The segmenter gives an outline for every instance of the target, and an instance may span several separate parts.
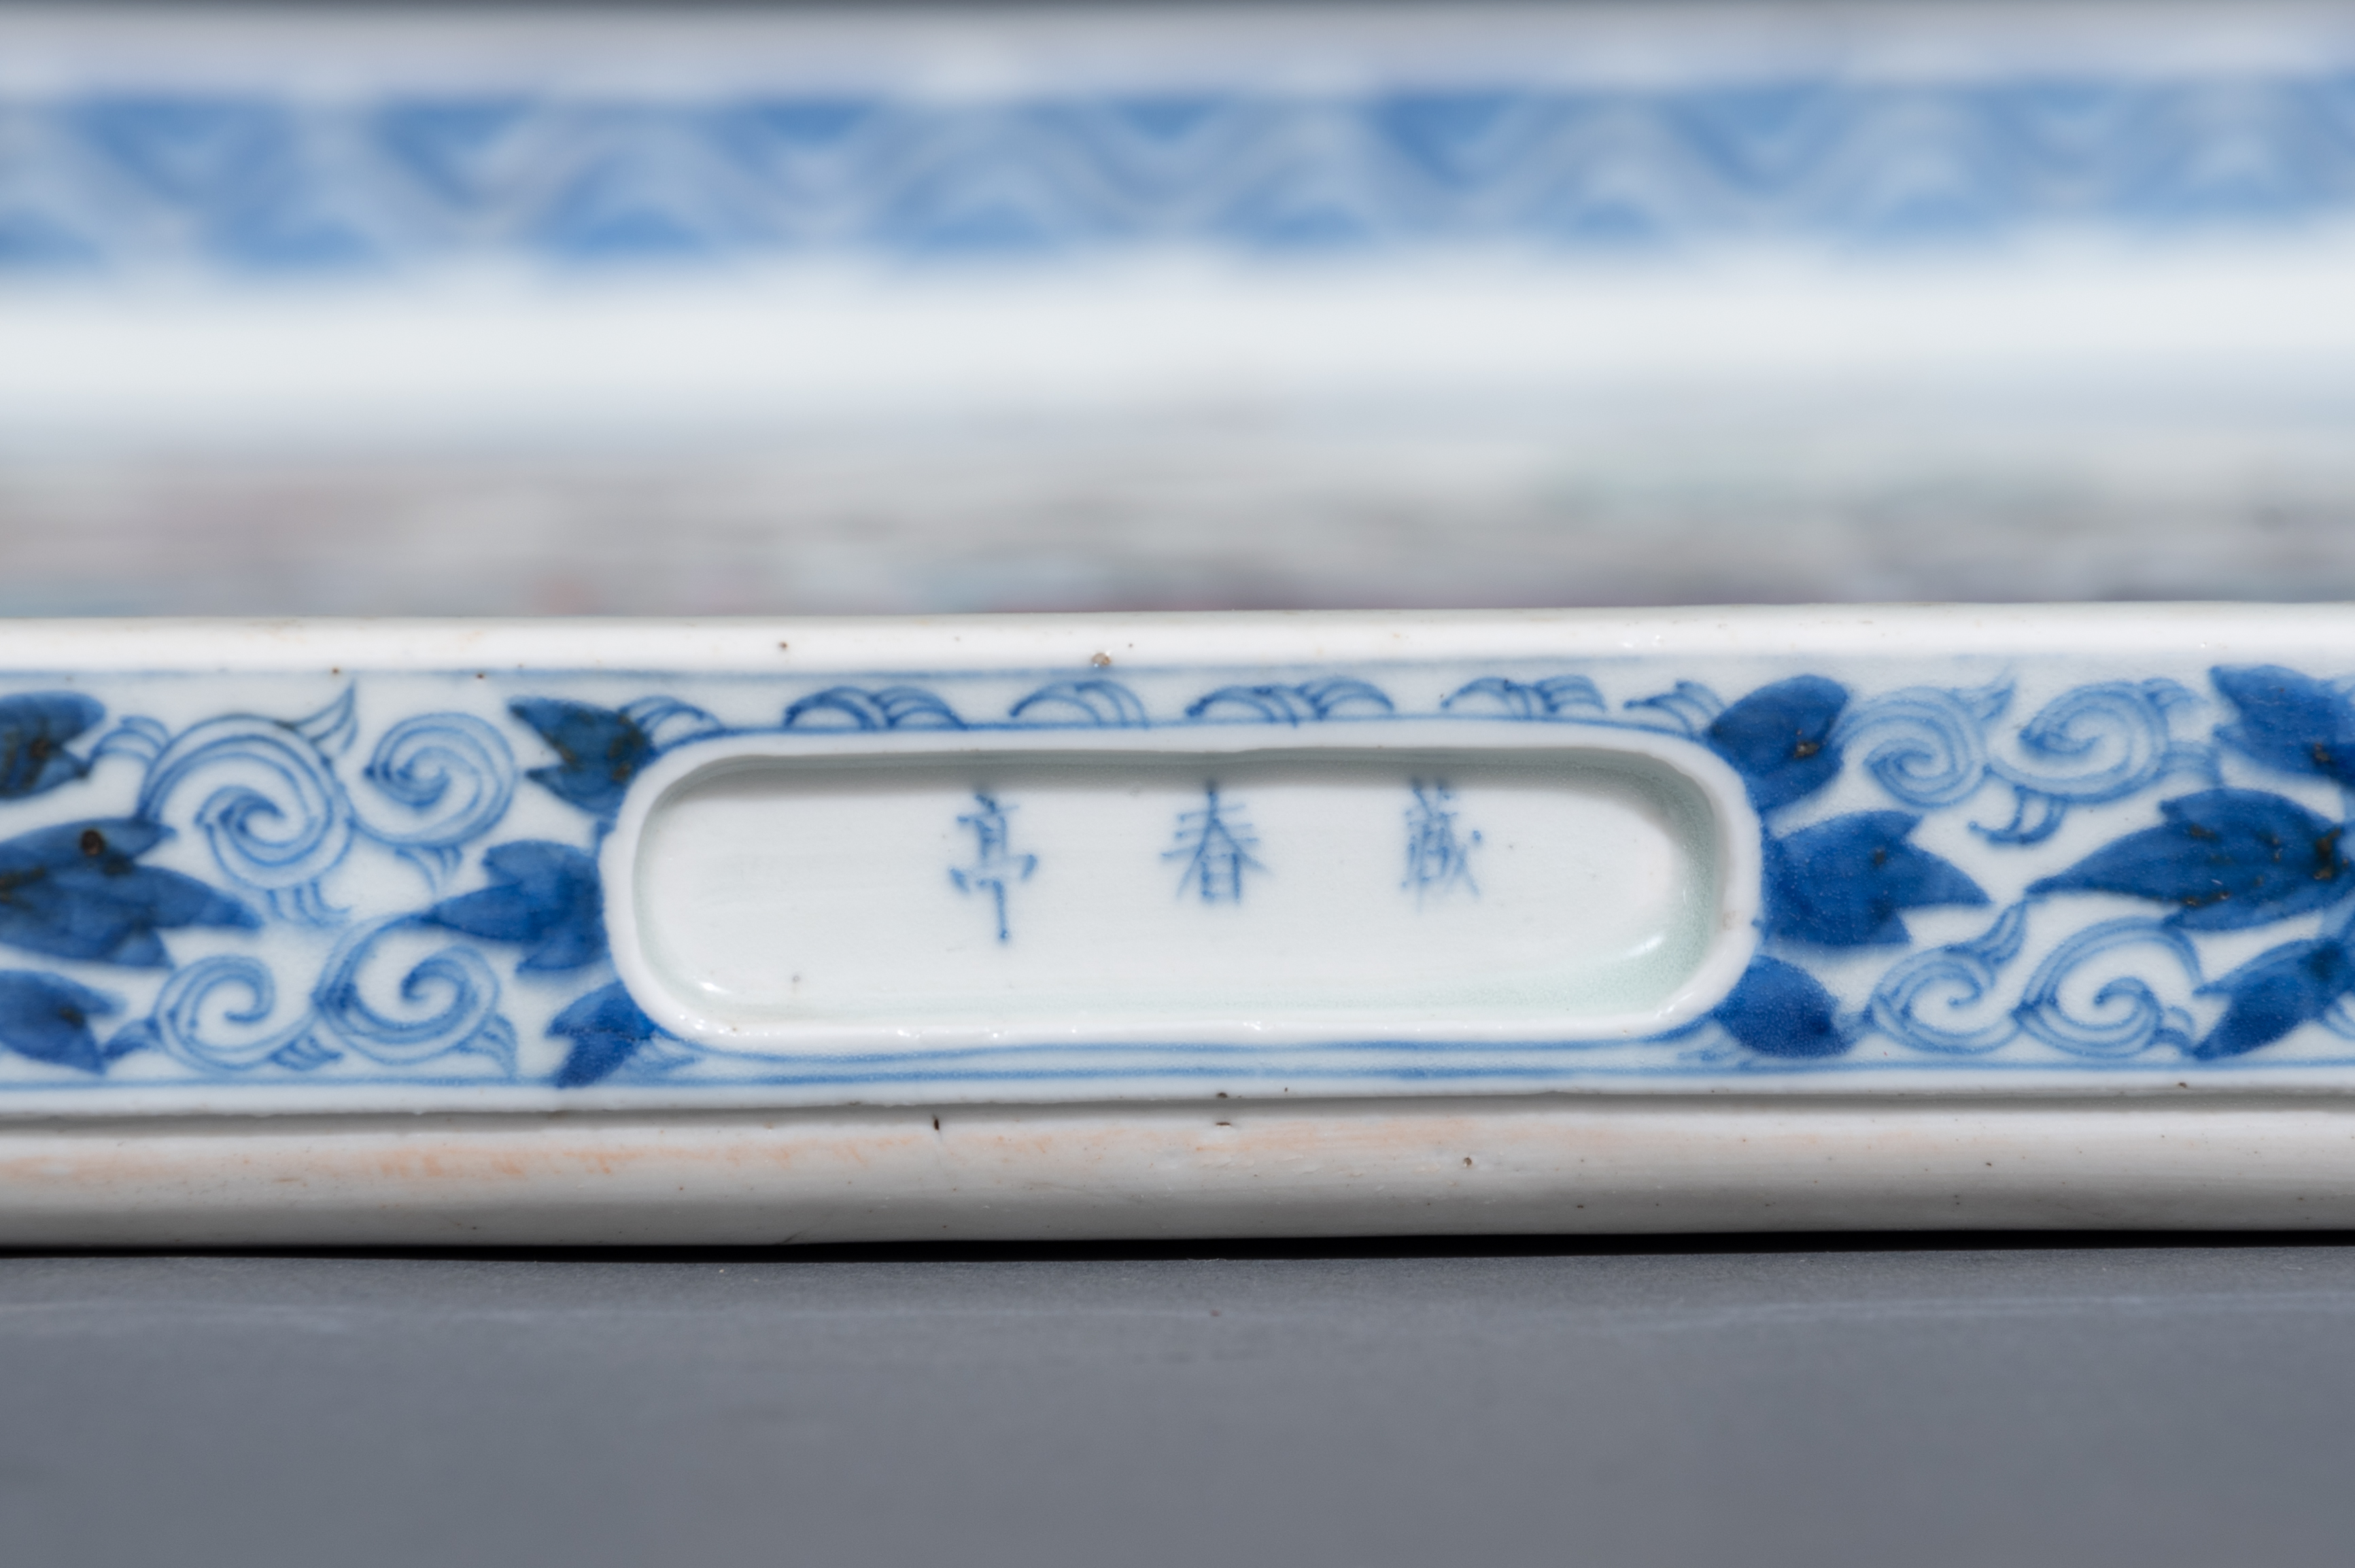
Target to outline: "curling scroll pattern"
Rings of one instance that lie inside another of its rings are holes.
[[[418,1083],[549,1087],[698,1083],[716,1053],[666,1036],[632,1001],[610,967],[597,853],[634,778],[671,747],[719,735],[764,732],[1357,725],[1467,718],[1661,730],[1714,752],[1740,775],[1764,825],[1762,948],[1747,973],[1703,1022],[1648,1043],[1632,1071],[1669,1078],[1915,1066],[2200,1067],[2283,1060],[2355,1066],[2355,681],[2270,665],[2214,667],[2200,679],[2098,679],[2023,705],[2012,680],[1866,690],[1823,673],[1777,673],[1727,698],[1706,681],[1636,679],[1636,663],[1548,673],[1460,671],[1423,694],[1362,671],[1152,687],[1099,673],[1031,680],[1007,700],[902,678],[776,686],[751,723],[662,691],[608,705],[525,688],[448,710],[370,715],[364,677],[311,713],[225,712],[173,726],[69,689],[0,692],[0,1092],[48,1086]],[[1561,1081],[1596,1071],[1588,1047],[1530,1042]],[[1414,1070],[1444,1076],[1444,1050]],[[729,1083],[762,1081],[741,1062]]]

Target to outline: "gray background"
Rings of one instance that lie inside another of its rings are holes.
[[[2355,1502],[2345,1476],[2355,1419],[2355,1253],[2332,1241],[1965,1237],[1572,1245],[1556,1241],[560,1255],[112,1256],[0,1259],[0,1510],[12,1563],[2289,1563],[2345,1562]]]

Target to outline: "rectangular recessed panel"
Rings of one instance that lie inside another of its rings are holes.
[[[1240,753],[1028,751],[940,757],[736,759],[681,781],[649,813],[636,850],[634,914],[648,969],[673,1000],[721,1029],[839,1024],[1142,1027],[1175,1038],[1205,1025],[1387,1031],[1515,1018],[1558,1029],[1660,1009],[1692,978],[1717,934],[1719,893],[1711,808],[1695,784],[1653,758],[1581,749],[1498,753],[1300,748]]]

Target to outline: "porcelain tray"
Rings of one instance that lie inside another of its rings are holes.
[[[2166,607],[672,622],[16,622],[0,639],[0,1240],[19,1243],[690,1240],[1926,1224],[2346,1224],[2355,1214],[2355,861],[2342,836],[2355,776],[2355,620],[2341,608]]]

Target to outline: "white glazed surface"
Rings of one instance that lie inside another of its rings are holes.
[[[1270,1046],[1372,1036],[1401,1040],[1642,1037],[1682,1026],[1724,997],[1756,946],[1756,829],[1738,777],[1702,747],[1657,736],[1596,736],[1582,749],[1525,725],[1428,723],[1269,736],[1261,728],[968,736],[961,732],[725,738],[682,745],[634,784],[602,857],[613,955],[631,994],[675,1033],[717,1046],[815,1054],[858,1047],[1183,1040]],[[968,865],[986,830],[997,863]]]

